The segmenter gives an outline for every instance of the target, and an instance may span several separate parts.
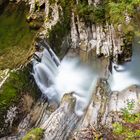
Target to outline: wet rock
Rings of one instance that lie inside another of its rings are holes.
[[[112,56],[114,61],[118,63],[118,62],[122,62],[126,61],[131,58],[132,51],[132,40],[130,41],[131,43],[128,44],[128,41],[127,36],[124,36],[121,30],[121,32],[116,31],[113,26],[113,25],[106,24],[100,25],[93,24],[89,26],[84,22],[79,20],[79,18],[74,16],[74,13],[72,16],[71,32],[72,44],[73,49],[74,48],[79,47],[82,49],[84,44],[86,50],[90,51],[95,49],[96,51],[97,56],[103,56],[108,57]],[[126,47],[122,49],[122,46],[130,46],[128,50],[127,47]],[[74,19],[77,18],[77,21]],[[123,55],[127,53],[127,55]],[[124,41],[127,40],[126,42]],[[118,35],[119,32],[119,36]],[[120,59],[121,57],[121,61]],[[131,35],[130,36],[131,38]],[[119,55],[121,56],[118,56]]]

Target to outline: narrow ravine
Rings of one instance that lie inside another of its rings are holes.
[[[139,36],[140,32],[138,27],[140,8],[140,0],[86,0],[15,0],[0,0],[0,140],[102,140],[135,140],[139,139],[140,133],[140,71],[140,51]]]

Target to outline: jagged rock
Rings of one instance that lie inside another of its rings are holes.
[[[58,5],[58,0],[55,1],[54,4],[51,5],[49,1],[50,0],[47,0],[45,3],[45,14],[43,27],[43,31],[40,32],[39,37],[42,38],[46,38],[46,36],[48,37],[49,32],[53,26],[54,26],[58,23],[60,19],[58,18],[60,18],[60,14],[59,12],[61,8],[59,4]],[[49,15],[50,14],[52,15]]]
[[[94,127],[99,129],[103,127],[111,128],[114,121],[115,122],[120,122],[123,120],[121,119],[122,113],[122,109],[127,108],[128,104],[128,102],[134,102],[134,107],[132,113],[136,113],[140,112],[139,106],[140,94],[140,87],[133,85],[135,86],[131,86],[120,92],[112,92],[110,88],[106,79],[100,79],[97,85],[97,86],[96,90],[94,94],[92,103],[90,105],[88,110],[84,121],[83,122],[83,126],[87,126],[86,127],[89,125],[94,126]]]
[[[73,94],[65,94],[61,102],[61,104],[59,108],[53,113],[50,116],[46,122],[42,125],[39,127],[45,130],[44,133],[44,140],[67,140],[72,133],[76,126],[80,118],[74,112],[74,108],[76,101],[76,99],[71,95]]]
[[[116,62],[120,61],[124,61],[131,58],[132,53],[132,47],[128,47],[131,49],[127,50],[127,54],[129,55],[125,56],[124,55],[126,52],[124,47],[122,50],[122,46],[125,46],[124,41],[126,38],[121,36],[123,36],[122,32],[118,37],[117,33],[118,34],[115,30],[113,26],[108,24],[104,25],[100,25],[92,24],[92,26],[87,26],[84,22],[77,19],[78,22],[74,21],[74,17],[72,15],[71,33],[72,42],[72,46],[73,48],[80,47],[80,49],[83,49],[83,45],[85,46],[85,50],[89,50],[88,51],[92,50],[96,48],[96,54],[99,56],[103,55],[107,57],[112,56],[113,56],[113,60]],[[128,45],[131,46],[131,45],[132,44]],[[120,60],[121,57],[122,60]],[[119,58],[118,57],[119,54]],[[122,59],[123,58],[125,59]]]
[[[48,113],[46,113],[45,109],[47,108],[48,104],[47,102],[43,102],[39,100],[33,107],[31,111],[30,109],[30,112],[20,123],[18,127],[18,134],[16,134],[20,137],[22,137],[33,127],[31,126],[36,126],[43,121],[42,118],[44,117],[42,117],[45,112],[46,117],[48,115],[49,117]]]

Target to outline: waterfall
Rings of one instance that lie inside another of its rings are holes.
[[[81,62],[79,58],[70,58],[66,57],[60,62],[58,58],[55,54],[50,47],[46,47],[42,53],[41,62],[36,61],[38,60],[33,60],[33,75],[37,84],[41,91],[43,95],[47,96],[47,97],[50,102],[53,101],[57,102],[59,104],[64,94],[67,93],[74,92],[74,97],[76,97],[76,101],[75,112],[78,115],[82,115],[87,107],[90,101],[97,78],[91,69]]]
[[[134,42],[133,47],[133,52],[132,59],[131,61],[126,63],[122,65],[118,65],[112,64],[112,74],[109,79],[109,83],[111,87],[112,90],[115,91],[120,91],[132,85],[140,85],[140,67],[139,69],[140,63],[140,57],[139,55],[140,51],[140,47],[139,43]]]

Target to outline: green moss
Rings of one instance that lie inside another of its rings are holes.
[[[28,133],[24,136],[22,140],[41,140],[43,136],[43,129],[39,128],[35,128],[33,129]]]
[[[34,98],[35,99],[37,99],[39,96],[38,91],[36,87],[32,82],[28,67],[27,67],[22,70],[17,71],[15,72],[11,72],[9,77],[3,85],[0,90],[0,122],[0,128],[3,128],[4,122],[4,116],[6,115],[7,111],[8,108],[12,105],[16,105],[20,103],[20,100],[23,94],[28,94]]]
[[[12,72],[10,75],[10,76],[4,84],[0,90],[0,111],[2,114],[2,110],[8,109],[6,108],[9,107],[12,103],[17,101],[18,99],[18,95],[20,95],[20,91],[21,93],[23,87],[23,90],[25,86],[27,81],[26,78],[27,78],[25,74],[23,77],[23,73],[19,72]]]
[[[31,43],[35,34],[35,32],[34,32],[29,29],[28,23],[26,23],[26,13],[27,9],[25,7],[24,3],[22,3],[18,5],[13,4],[9,4],[6,8],[4,12],[0,16],[0,57],[0,69],[11,68],[11,69],[14,68],[24,60],[27,59],[28,52],[31,46]]]

